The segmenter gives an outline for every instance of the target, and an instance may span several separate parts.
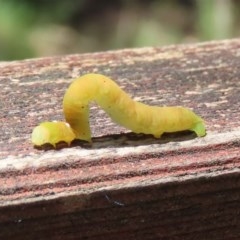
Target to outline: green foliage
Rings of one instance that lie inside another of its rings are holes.
[[[197,23],[198,25],[199,34],[198,34],[200,39],[203,40],[220,39],[232,37],[234,16],[233,11],[233,6],[232,1],[226,0],[197,0],[198,19]]]
[[[110,1],[102,0],[50,0],[0,0],[0,60],[6,60],[19,59],[42,56],[84,52],[88,52],[130,47],[157,46],[178,43],[193,42],[205,40],[228,38],[237,36],[239,16],[237,9],[239,4],[237,1],[225,0],[173,0],[169,1],[165,0],[153,0],[145,1],[137,0],[133,1],[121,0]]]

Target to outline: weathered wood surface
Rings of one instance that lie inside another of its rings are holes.
[[[163,48],[148,48],[124,50],[90,54],[76,55],[0,63],[0,70],[0,197],[0,239],[59,239],[63,240],[74,239],[172,239],[176,240],[201,239],[240,239],[240,112],[240,39],[189,45],[170,46]],[[160,139],[134,134],[114,124],[96,105],[92,105],[91,124],[94,138],[92,146],[78,144],[58,150],[40,151],[32,147],[30,140],[31,129],[40,122],[46,120],[63,119],[61,103],[64,92],[74,77],[91,72],[103,73],[117,81],[123,88],[137,100],[154,105],[181,105],[192,108],[206,120],[208,135],[203,138],[197,138],[191,133],[166,134]]]

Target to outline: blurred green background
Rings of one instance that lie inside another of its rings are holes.
[[[239,13],[240,1],[235,0],[0,0],[0,60],[11,60],[74,53],[78,53],[100,51],[124,48],[167,45],[177,43],[186,43],[217,39],[223,39],[236,37],[240,34],[239,19]]]

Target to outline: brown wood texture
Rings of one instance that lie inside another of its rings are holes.
[[[51,239],[55,240],[86,239],[139,239],[210,240],[240,239],[240,112],[240,39],[186,45],[179,45],[157,48],[130,49],[89,54],[73,55],[0,63],[0,225],[0,239]],[[160,139],[133,133],[117,125],[96,105],[91,105],[91,124],[93,139],[92,145],[75,142],[71,147],[61,147],[57,150],[37,150],[31,145],[30,136],[33,127],[42,121],[63,119],[62,110],[62,98],[67,87],[73,78],[91,72],[102,73],[112,78],[136,100],[153,105],[180,105],[191,108],[205,119],[207,128],[207,136],[199,139],[191,132],[166,134]]]

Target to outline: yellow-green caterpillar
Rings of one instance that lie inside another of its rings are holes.
[[[49,143],[55,147],[58,142],[63,141],[69,144],[75,139],[85,140],[91,143],[91,132],[89,124],[89,103],[94,100],[100,105],[115,122],[131,130],[136,133],[152,134],[155,138],[160,138],[164,132],[173,132],[186,130],[190,130],[195,132],[198,137],[203,137],[206,133],[203,119],[190,110],[186,108],[178,106],[170,107],[163,107],[151,106],[135,101],[114,82],[109,78],[103,75],[97,74],[87,74],[78,78],[70,85],[65,94],[63,100],[63,107],[65,118],[67,123],[63,122],[46,122],[42,123],[33,130],[32,135],[32,143],[37,146]]]

